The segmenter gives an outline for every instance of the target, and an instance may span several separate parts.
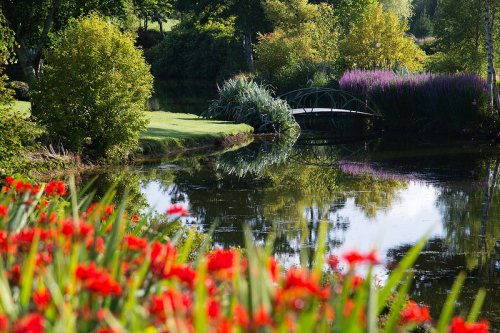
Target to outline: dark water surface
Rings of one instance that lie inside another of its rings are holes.
[[[198,156],[127,168],[101,175],[101,185],[116,180],[129,189],[137,209],[148,207],[163,213],[172,202],[183,202],[193,214],[184,223],[192,224],[202,231],[207,231],[215,224],[214,243],[221,246],[243,246],[243,225],[251,226],[256,244],[264,244],[270,231],[277,233],[276,254],[287,266],[299,263],[301,249],[314,247],[318,225],[322,218],[329,222],[328,243],[329,252],[338,254],[349,249],[369,250],[377,247],[386,267],[391,267],[417,241],[430,231],[431,239],[416,265],[412,298],[429,304],[434,315],[439,312],[458,272],[465,270],[469,275],[458,307],[467,313],[478,289],[482,287],[488,291],[482,316],[488,318],[496,329],[500,329],[500,184],[487,189],[492,194],[485,198],[487,173],[490,185],[499,161],[499,149],[475,142],[459,143],[408,143],[400,139],[375,139],[352,143],[339,143],[334,140],[321,138],[316,135],[305,135],[296,143],[257,142],[235,151],[205,156]],[[382,268],[379,273],[383,276],[389,268]],[[488,208],[486,217],[485,202]]]

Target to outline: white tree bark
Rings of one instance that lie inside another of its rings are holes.
[[[491,112],[495,107],[500,111],[500,98],[497,87],[496,80],[496,72],[494,64],[494,49],[493,40],[492,36],[494,27],[495,17],[496,0],[489,0],[485,0],[485,36],[487,59],[487,78],[488,100],[488,106]]]

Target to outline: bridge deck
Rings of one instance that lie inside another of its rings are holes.
[[[376,117],[376,115],[370,113],[348,110],[341,109],[323,108],[300,108],[296,109],[293,109],[289,111],[293,114],[291,115],[295,115],[320,114],[326,114],[330,113],[333,115],[356,115],[372,117]]]

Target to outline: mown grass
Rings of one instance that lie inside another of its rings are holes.
[[[20,101],[14,101],[14,104],[12,105],[13,109],[15,112],[19,112],[23,114],[29,115],[30,110],[31,106],[30,102]]]
[[[157,111],[155,112],[147,112],[150,122],[146,130],[140,134],[141,146],[146,154],[151,153],[164,153],[173,148],[181,148],[191,146],[195,143],[208,143],[221,140],[230,136],[235,136],[249,134],[253,132],[253,128],[245,124],[236,124],[226,121],[206,120],[192,114],[163,112],[164,111]]]

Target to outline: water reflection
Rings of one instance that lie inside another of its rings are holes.
[[[263,244],[270,232],[277,233],[275,252],[289,264],[298,263],[301,249],[311,249],[315,244],[315,234],[322,219],[329,222],[328,251],[339,253],[347,249],[369,250],[376,247],[387,262],[397,261],[413,244],[430,231],[432,240],[417,263],[413,293],[417,299],[430,304],[433,311],[438,311],[457,273],[461,270],[468,270],[470,274],[461,300],[464,310],[468,309],[479,287],[483,286],[489,291],[484,312],[496,327],[500,327],[500,287],[500,201],[498,179],[499,160],[498,153],[479,146],[461,145],[428,145],[398,148],[394,141],[377,140],[343,145],[327,145],[308,139],[295,144],[260,142],[239,150],[220,155],[196,157],[160,164],[142,166],[120,171],[119,175],[135,188],[132,192],[140,195],[133,202],[141,203],[143,199],[161,213],[173,202],[185,202],[193,214],[185,223],[192,223],[203,231],[208,231],[215,223],[214,243],[223,246],[240,246],[244,243],[242,229],[245,224],[252,228],[255,242]]]

